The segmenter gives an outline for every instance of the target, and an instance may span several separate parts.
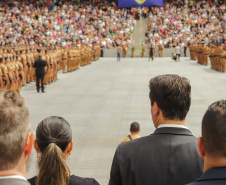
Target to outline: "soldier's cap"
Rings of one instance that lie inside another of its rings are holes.
[[[5,59],[8,59],[8,57],[5,57]]]

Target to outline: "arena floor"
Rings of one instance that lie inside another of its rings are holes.
[[[196,61],[192,61],[188,58],[182,58],[180,63],[176,63],[170,58],[156,58],[153,63],[146,58],[122,59],[122,62],[116,62],[116,58],[104,58],[87,66],[82,67],[74,72],[64,74],[60,71],[58,77],[59,80],[46,87],[46,93],[36,93],[35,83],[30,84],[23,88],[21,94],[25,99],[30,111],[32,127],[33,132],[41,120],[49,116],[55,115],[63,117],[70,123],[73,130],[73,134],[74,148],[71,155],[71,159],[68,162],[72,173],[84,177],[94,177],[102,185],[107,185],[109,177],[111,164],[115,150],[123,137],[129,134],[129,127],[132,121],[136,121],[140,123],[141,127],[141,136],[145,136],[151,134],[154,130],[150,112],[149,90],[148,85],[151,78],[157,75],[164,74],[176,74],[187,77],[190,81],[192,86],[192,104],[187,119],[187,125],[196,136],[200,136],[201,132],[201,120],[207,108],[212,102],[226,98],[226,74],[211,70],[210,66],[205,66],[199,65]],[[28,172],[28,179],[36,174],[36,154],[33,150],[33,158],[31,166]]]

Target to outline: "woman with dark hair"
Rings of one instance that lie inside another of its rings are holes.
[[[39,170],[38,175],[28,180],[32,185],[100,185],[95,179],[86,178],[82,178],[71,174],[69,168],[66,163],[66,159],[70,156],[73,146],[72,135],[72,131],[70,126],[68,122],[64,119],[60,117],[53,116],[45,119],[39,124],[36,130],[36,139],[34,145],[35,149],[37,153],[38,161],[38,166]]]

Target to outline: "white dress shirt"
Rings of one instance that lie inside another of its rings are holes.
[[[27,181],[27,179],[22,176],[18,175],[14,175],[10,176],[1,176],[0,179],[21,179]]]
[[[188,127],[187,127],[183,125],[167,124],[163,124],[159,125],[157,129],[160,128],[167,128],[165,127],[170,128],[168,127],[173,128],[181,128],[188,129],[189,131]]]

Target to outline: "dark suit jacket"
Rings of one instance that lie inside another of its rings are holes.
[[[45,75],[45,69],[44,69],[47,64],[45,63],[47,62],[41,59],[37,59],[39,60],[36,60],[33,67],[36,68],[36,75],[40,76]]]
[[[190,185],[217,185],[215,184],[220,185],[225,185],[226,183],[226,167],[221,167],[223,168],[213,168],[208,170],[204,173],[203,174],[203,175],[194,182],[189,184]]]
[[[10,179],[0,179],[0,185],[29,185],[31,184],[27,181],[20,179],[14,178],[16,179],[12,178],[8,178]]]
[[[154,133],[149,136],[145,137],[122,144],[119,145],[116,151],[113,161],[110,177],[109,185],[183,185],[192,182],[200,176],[201,176],[203,167],[203,159],[199,156],[197,140],[188,129],[182,128],[158,128]]]

